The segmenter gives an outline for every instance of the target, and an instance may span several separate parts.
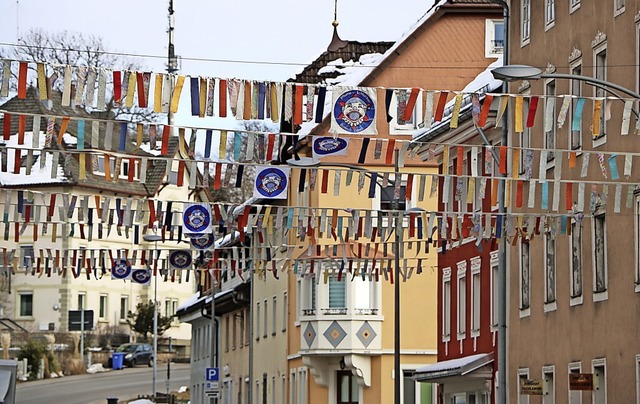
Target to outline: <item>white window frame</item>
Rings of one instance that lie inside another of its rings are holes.
[[[526,151],[531,147],[531,130],[526,125],[527,118],[530,105],[530,95],[527,90],[528,93],[522,94],[523,98],[523,133],[519,136],[520,151],[520,155],[518,163],[518,171],[520,175],[525,175],[525,163],[524,159]]]
[[[518,400],[518,404],[529,404],[529,395],[523,395],[522,392],[521,388],[522,384],[522,379],[529,379],[529,368],[519,368],[518,371],[517,386]]]
[[[614,0],[614,17],[616,17],[621,14],[625,12],[626,6],[626,1],[624,0]]]
[[[569,148],[577,151],[581,151],[584,143],[583,134],[584,133],[583,129],[585,118],[584,111],[586,107],[586,100],[583,109],[582,120],[580,130],[575,133],[572,129],[572,124],[575,111],[575,107],[577,103],[577,98],[572,98],[570,113],[570,121],[568,126],[569,136]],[[570,89],[571,95],[578,98],[583,96],[583,84],[582,80],[570,80]],[[570,63],[570,74],[575,75],[575,74],[582,75],[582,58],[580,58]],[[574,146],[574,138],[576,136],[579,141],[577,146]]]
[[[35,250],[33,244],[21,244],[20,247],[20,258],[19,262],[20,268],[30,269],[33,268],[34,263],[35,259]],[[27,254],[30,253],[30,255]]]
[[[545,231],[543,238],[544,242],[544,313],[557,310],[557,239],[550,231]],[[548,279],[551,269],[553,272],[553,278],[554,282],[553,289],[553,300],[549,299],[549,290]],[[553,244],[553,250],[554,248],[552,267],[549,266],[548,253],[549,244],[550,240]]]
[[[400,91],[407,91],[407,97],[410,95],[412,88],[398,88],[393,90],[393,94],[390,105],[389,110],[391,113],[392,119],[389,123],[389,134],[395,135],[400,134],[408,134],[416,130],[423,121],[422,101],[423,99],[422,90],[419,91],[413,111],[413,123],[398,124],[398,116],[397,107],[398,105],[397,96]]]
[[[34,293],[32,290],[26,290],[22,291],[18,291],[17,296],[18,303],[16,306],[17,309],[16,316],[21,319],[32,318],[34,317],[34,308],[35,304]],[[22,296],[31,296],[31,313],[22,315]]]
[[[481,270],[481,257],[471,258],[471,326],[471,337],[475,338],[480,335],[481,321],[481,298],[482,294]]]
[[[275,294],[272,299],[273,299],[272,304],[272,336],[276,336],[277,324],[277,297]]]
[[[598,358],[592,360],[592,367],[593,379],[594,387],[592,393],[592,404],[607,404],[608,399],[607,396],[607,379],[606,358]],[[601,367],[604,371],[604,380],[600,380],[595,371]],[[596,401],[596,394],[603,389],[604,401]]]
[[[467,335],[467,321],[466,302],[467,296],[466,292],[467,286],[467,276],[466,278],[467,265],[467,261],[457,262],[457,284],[456,293],[457,325],[456,329],[457,333],[457,340],[464,340]],[[465,289],[461,291],[462,287]]]
[[[289,393],[289,403],[292,404],[298,404],[297,395],[297,391],[296,378],[297,370],[298,369],[294,368],[290,370]]]
[[[119,320],[121,323],[126,322],[127,318],[127,315],[130,309],[130,304],[129,295],[121,295],[120,298],[120,307]],[[123,307],[125,308],[124,312],[122,311]],[[124,306],[123,304],[124,301]]]
[[[451,276],[451,268],[443,268],[442,289],[442,308],[442,338],[443,342],[448,342],[451,338],[451,299],[452,295]]]
[[[101,293],[99,297],[99,305],[98,316],[100,320],[107,320],[108,316],[108,294],[102,293]]]
[[[636,381],[636,404],[640,404],[640,354],[635,356],[635,362],[634,360],[635,365]]]
[[[555,25],[555,0],[545,0],[545,31],[549,30],[551,28]]]
[[[491,19],[487,19],[485,22],[485,57],[489,58],[498,56],[504,54],[504,39],[501,47],[497,46],[495,37],[496,31],[496,25],[502,25],[504,33],[504,20],[500,19],[495,20]]]
[[[544,388],[543,391],[543,396],[542,400],[543,404],[555,404],[556,389],[555,386],[555,366],[550,365],[542,367],[542,376]]]
[[[640,193],[635,193],[634,196],[634,248],[635,262],[634,289],[636,293],[640,292]]]
[[[268,324],[269,326],[268,317],[268,299],[264,299],[264,310],[263,338],[267,339],[268,333]]]
[[[558,148],[557,125],[553,124],[551,132],[545,132],[543,139],[544,148],[548,150],[547,155],[546,168],[548,170],[555,167],[556,158],[554,150]],[[545,105],[552,97],[555,102],[553,113],[553,117],[557,116],[557,99],[555,98],[557,93],[557,87],[555,79],[550,79],[545,81],[544,92],[545,90]],[[553,87],[553,94],[550,94],[549,88]],[[551,146],[550,141],[551,138],[553,142]]]
[[[521,3],[520,27],[521,41],[521,46],[525,46],[530,42],[531,38],[531,0],[522,0]]]
[[[582,221],[574,218],[570,218],[571,234],[569,238],[569,252],[568,256],[569,260],[569,275],[570,295],[569,293],[570,301],[570,306],[580,305],[583,303],[584,291],[584,270],[583,237],[584,235],[583,230]],[[579,249],[579,261],[580,267],[578,268],[580,281],[580,291],[578,294],[574,280],[575,264],[573,258],[574,245],[575,241],[574,238],[579,233],[580,244],[577,248]]]
[[[569,0],[569,12],[570,14],[574,12],[580,8],[581,4],[581,0]]]
[[[567,381],[568,399],[568,404],[582,404],[582,391],[578,390],[569,390],[569,381]],[[567,376],[568,378],[570,373],[582,373],[581,362],[572,362],[568,364],[568,374]],[[576,399],[573,402],[572,399]]]
[[[594,78],[606,81],[608,74],[608,58],[607,41],[605,40],[593,47],[593,54]],[[601,146],[606,143],[607,135],[606,136],[607,126],[606,121],[604,118],[605,112],[607,108],[607,100],[606,98],[608,94],[602,89],[598,87],[594,87],[594,97],[598,97],[603,98],[601,114],[602,114],[602,134],[597,138],[592,138],[592,143],[594,148]],[[604,77],[598,77],[598,62],[599,56],[603,51],[605,54]]]
[[[608,278],[607,245],[607,235],[606,214],[603,208],[594,212],[591,222],[592,222],[592,252],[593,274],[592,278],[593,288],[593,301],[597,302],[609,299],[608,298]],[[596,265],[596,222],[600,217],[602,217],[604,221],[603,230],[603,237],[604,241],[603,252],[604,255],[603,260],[604,263],[603,274],[605,286],[603,291],[597,291],[597,273],[598,269]]]
[[[130,163],[129,158],[121,158],[120,161],[119,179],[128,179],[128,172]],[[93,175],[98,175],[105,176],[104,163],[104,155],[97,155],[97,169],[93,170]],[[110,173],[113,178],[115,171],[115,164],[117,160],[117,156],[109,155]],[[134,159],[134,180],[138,180],[140,173],[140,159]]]
[[[524,241],[518,244],[520,249],[519,270],[520,284],[519,291],[520,305],[519,303],[520,318],[522,318],[530,316],[531,306],[531,265],[530,248],[531,246],[529,241]],[[524,305],[525,279],[526,281],[526,291],[528,294],[528,301],[526,306]],[[525,260],[525,249],[526,251],[526,263]],[[525,263],[526,265],[526,274],[525,271]]]
[[[288,303],[288,296],[287,291],[283,291],[283,301],[282,308],[283,306],[282,316],[283,320],[282,324],[282,328],[281,330],[282,332],[286,332],[287,328],[288,315],[287,317],[288,309],[287,305]]]
[[[260,331],[261,314],[260,306],[260,302],[256,302],[256,319],[255,323],[256,327],[255,338],[256,341],[259,341],[261,336]]]
[[[490,253],[491,282],[491,332],[497,332],[498,328],[499,310],[499,306],[498,301],[499,295],[498,291],[499,287],[499,270],[498,251],[494,251]]]

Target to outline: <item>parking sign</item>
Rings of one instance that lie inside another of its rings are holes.
[[[206,381],[219,381],[219,368],[215,367],[211,368],[206,368]]]

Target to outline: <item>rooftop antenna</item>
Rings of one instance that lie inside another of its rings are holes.
[[[20,37],[19,32],[19,0],[16,0],[16,42],[19,41]]]
[[[334,21],[332,22],[333,28],[333,36],[331,42],[326,50],[330,52],[334,52],[344,47],[349,43],[341,39],[338,34],[337,29],[339,23],[337,17],[337,4],[338,0],[334,0]]]

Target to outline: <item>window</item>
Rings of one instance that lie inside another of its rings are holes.
[[[172,321],[172,323],[176,323],[177,321],[177,316],[175,316],[177,310],[178,304],[178,299],[166,299],[165,302],[165,310],[164,312],[166,317],[171,317]]]
[[[260,323],[261,319],[260,302],[257,302],[256,305],[256,322],[255,320],[256,327],[256,331],[255,335],[256,341],[259,341],[260,337]]]
[[[246,321],[245,328],[245,345],[249,345],[251,342],[251,337],[250,332],[251,334],[251,328],[250,324],[251,318],[250,319],[251,314],[247,312],[244,316],[244,321]]]
[[[34,260],[34,250],[33,245],[20,245],[20,268],[32,268]]]
[[[640,292],[640,193],[636,193],[634,196],[634,204],[635,244],[635,288],[636,292]]]
[[[19,317],[29,317],[33,316],[33,292],[18,292],[19,300]]]
[[[413,404],[420,401],[417,394],[417,390],[416,386],[417,382],[412,378],[414,370],[403,370],[402,390],[403,404]]]
[[[245,314],[244,310],[241,310],[238,315],[240,340],[239,341],[239,346],[242,347],[246,344],[248,344],[249,340],[245,338]]]
[[[570,269],[570,291],[571,305],[580,304],[582,303],[582,293],[583,285],[582,276],[583,272],[582,253],[582,222],[581,218],[575,217],[571,219],[571,235],[569,239],[571,253],[569,265]]]
[[[522,0],[521,5],[521,39],[522,45],[526,45],[530,39],[530,30],[531,8],[531,3],[530,5],[531,0]]]
[[[545,288],[544,300],[545,306],[545,311],[555,310],[556,294],[556,259],[555,255],[556,249],[556,239],[551,229],[547,229],[544,236],[545,244],[544,254],[545,258],[545,280],[544,284]]]
[[[337,404],[355,404],[359,403],[359,387],[356,380],[351,371],[338,371],[337,376],[338,383],[337,390],[338,397]]]
[[[126,295],[122,295],[120,299],[120,320],[123,321],[127,319],[127,315],[129,310],[129,297]]]
[[[308,372],[306,367],[298,368],[298,404],[307,404],[307,400]]]
[[[316,314],[316,283],[317,279],[314,274],[307,274],[302,277],[301,283],[302,292],[301,297],[301,303],[302,315],[307,316]]]
[[[406,133],[414,130],[418,128],[418,124],[422,122],[422,91],[419,92],[413,110],[408,121],[404,119],[407,106],[411,95],[412,89],[408,88],[409,89],[395,89],[390,106],[390,111],[394,111],[396,113],[391,113],[393,119],[389,122],[390,128],[390,133],[393,134]]]
[[[578,102],[578,97],[582,97],[582,80],[571,80],[571,96],[573,94],[571,110],[571,125],[569,125],[571,144],[571,149],[578,150],[582,148],[582,123],[585,117],[584,110],[584,101],[580,101],[580,104]],[[571,74],[577,76],[582,75],[582,66],[581,61],[571,64]],[[582,119],[576,120],[576,126],[578,130],[574,127],[573,122],[575,118],[579,118],[576,113],[576,107],[580,105],[581,111],[580,110],[581,118]]]
[[[471,284],[471,291],[472,295],[471,302],[471,336],[475,337],[479,336],[480,332],[481,292],[481,278],[480,274],[481,262],[479,257],[471,261],[471,271],[472,275]]]
[[[268,301],[266,298],[264,301],[264,316],[263,333],[263,337],[266,338],[268,333]]]
[[[225,319],[225,352],[229,352],[230,342],[230,315],[227,315]]]
[[[389,211],[393,210],[394,206],[394,202],[396,199],[394,195],[395,193],[395,185],[389,185],[384,187],[383,187],[380,193],[380,209],[383,210]],[[398,203],[398,211],[404,211],[407,209],[406,200],[406,186],[402,185],[400,188],[400,197],[397,199]]]
[[[297,399],[296,390],[296,371],[294,368],[290,373],[289,395],[289,403],[293,404],[297,404],[298,403]]]
[[[592,404],[607,404],[607,392],[606,369],[606,359],[602,358],[592,360],[593,378]]]
[[[528,240],[523,240],[520,245],[521,252],[520,257],[520,311],[528,311],[530,308],[530,244]],[[521,313],[521,316],[525,316],[529,313]]]
[[[107,312],[108,308],[107,305],[108,299],[108,295],[104,294],[101,294],[99,298],[99,319],[104,320],[108,319],[107,318]]]
[[[133,160],[123,158],[121,159],[111,156],[108,158],[109,164],[110,174],[112,177],[115,173],[116,162],[120,162],[118,177],[120,178],[127,179],[129,176],[130,170],[133,169],[133,179],[139,179],[139,167],[140,163],[137,159]],[[93,173],[97,175],[105,175],[105,159],[104,155],[97,156],[97,166],[94,166]],[[131,164],[133,161],[133,167]]]
[[[607,263],[607,259],[606,250],[607,246],[605,214],[603,210],[598,210],[593,217],[593,265],[594,275],[593,279],[594,301],[602,300],[607,297],[602,295],[606,293],[608,284]]]
[[[607,81],[607,52],[606,41],[594,48],[594,54],[595,78],[603,81]],[[595,87],[595,97],[602,99],[602,103],[600,113],[599,135],[593,137],[594,143],[594,147],[601,145],[606,141],[606,131],[605,112],[607,107],[606,104],[606,93],[604,89],[600,87]]]
[[[569,390],[569,399],[568,404],[582,404],[582,392],[579,390]],[[581,374],[581,362],[573,362],[568,364],[568,374]]]
[[[555,22],[555,0],[545,0],[546,4],[545,13],[545,28],[547,29],[553,27],[553,26]]]
[[[498,322],[499,314],[499,306],[498,302],[499,296],[499,269],[498,256],[497,252],[491,252],[491,259],[490,263],[491,267],[491,294],[492,292],[491,301],[491,327],[492,331],[497,331]]]
[[[234,313],[233,315],[232,322],[232,332],[231,345],[231,349],[234,350],[236,349],[237,341],[237,324],[239,317],[238,313]]]
[[[551,130],[545,133],[544,142],[544,147],[548,150],[547,157],[548,168],[550,163],[552,165],[555,158],[554,151],[552,151],[556,149],[556,125],[551,125]],[[545,102],[549,102],[553,103],[552,107],[553,115],[551,116],[557,116],[556,111],[556,104],[555,106],[556,98],[556,87],[555,80],[551,80],[545,83]]]
[[[555,404],[555,382],[554,378],[555,370],[554,366],[546,366],[542,368],[543,382],[545,384],[546,390],[544,393],[542,402],[545,404]]]
[[[528,368],[520,368],[522,369],[518,369],[518,404],[529,404],[529,395],[523,394],[522,391],[522,385],[525,381],[529,379],[529,372]]]
[[[466,268],[466,262],[458,263],[457,280],[457,333],[458,339],[462,339],[466,338]]]
[[[570,0],[569,5],[570,3],[570,13],[572,13],[578,9],[580,8],[580,6],[581,0]]]
[[[504,53],[504,20],[486,20],[486,33],[485,56],[488,57],[495,57],[496,55],[500,55]]]
[[[442,284],[443,292],[442,303],[443,307],[442,311],[443,315],[442,322],[442,332],[443,340],[447,341],[450,339],[451,319],[451,278],[450,280],[451,272],[451,268],[444,268],[443,271],[443,279]]]
[[[86,292],[79,292],[77,298],[77,309],[80,310],[86,309]]]
[[[328,287],[329,309],[326,314],[344,314],[346,311],[346,284],[344,276],[340,282],[335,274],[329,277]]]
[[[288,312],[287,304],[288,302],[287,297],[287,293],[286,290],[283,294],[283,302],[282,306],[283,308],[282,317],[283,321],[282,326],[282,332],[286,332],[287,328],[287,324],[288,318],[287,314]]]
[[[272,314],[272,335],[276,336],[277,320],[277,297],[273,295]]]
[[[625,10],[625,0],[614,0],[614,16],[616,16],[624,12]]]

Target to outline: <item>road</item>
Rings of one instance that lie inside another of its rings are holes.
[[[136,398],[139,394],[151,394],[153,377],[152,368],[144,367],[137,367],[86,375],[68,376],[61,378],[19,383],[16,394],[16,402],[22,404],[61,403],[70,404],[105,404],[108,397],[118,397],[121,403],[126,399]],[[181,386],[189,386],[189,364],[172,364],[170,390],[175,391]],[[166,363],[160,363],[157,374],[157,391],[166,393]]]

